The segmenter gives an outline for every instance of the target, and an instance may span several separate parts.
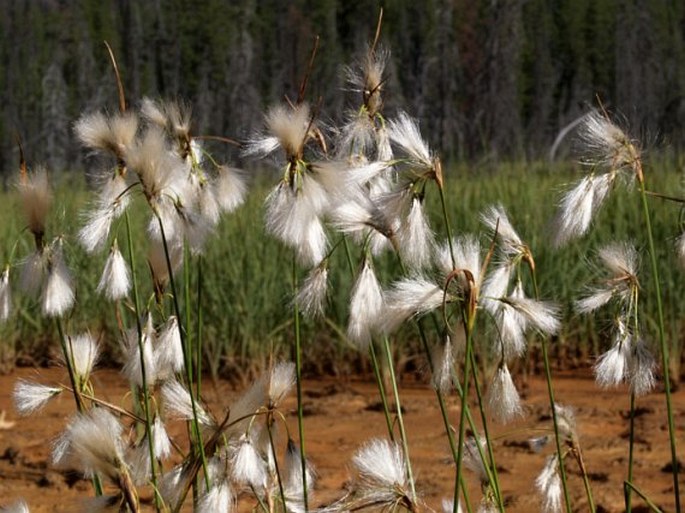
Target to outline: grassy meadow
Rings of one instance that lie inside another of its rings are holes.
[[[637,191],[611,195],[595,220],[589,234],[558,251],[552,248],[549,237],[558,197],[567,185],[577,180],[587,171],[572,164],[538,162],[534,163],[507,163],[451,167],[447,172],[446,190],[450,221],[456,233],[479,233],[484,247],[489,243],[478,214],[490,204],[501,203],[535,257],[542,296],[563,306],[564,315],[563,329],[550,346],[554,365],[584,364],[607,348],[608,318],[605,324],[595,316],[578,316],[571,308],[595,275],[593,251],[610,241],[631,240],[642,250],[646,245]],[[292,295],[291,251],[264,232],[264,199],[278,178],[266,172],[253,171],[247,201],[234,214],[225,216],[203,255],[201,277],[196,267],[184,270],[190,274],[191,289],[184,297],[196,312],[201,312],[204,367],[213,374],[240,380],[264,365],[272,355],[290,356],[293,334],[290,304]],[[107,252],[89,257],[75,240],[91,195],[83,179],[65,174],[56,179],[54,201],[48,229],[51,234],[64,234],[67,261],[75,276],[78,301],[67,322],[73,332],[89,329],[104,341],[109,359],[117,360],[119,351],[119,335],[112,303],[103,300],[95,291]],[[324,320],[303,322],[304,372],[351,373],[370,370],[366,357],[344,338],[352,278],[349,262],[358,262],[360,256],[353,254],[348,262],[341,244],[332,257],[328,306]],[[668,339],[672,345],[672,365],[677,368],[681,358],[685,298],[682,293],[683,269],[674,250],[681,214],[679,204],[652,197],[650,203],[659,258]],[[5,366],[20,362],[43,363],[57,352],[55,325],[41,315],[38,302],[17,293],[13,298],[16,315],[13,321],[0,325],[0,356]],[[11,186],[0,197],[2,260],[17,267],[32,247],[31,235],[25,231],[18,196]],[[682,191],[682,171],[677,159],[670,158],[645,166],[649,189],[676,196]],[[415,330],[409,325],[396,334],[400,366],[406,370],[426,370]],[[641,262],[646,305],[645,325],[654,339],[656,330],[652,316],[655,308],[647,262]],[[437,194],[429,188],[426,198],[437,240],[446,238]],[[398,274],[398,264],[390,253],[377,261],[377,270],[383,284]],[[148,278],[145,241],[136,241],[138,274]],[[529,351],[529,367],[539,366],[535,349]],[[196,296],[198,279],[202,280],[201,297]],[[132,215],[133,222],[144,222],[139,215]]]

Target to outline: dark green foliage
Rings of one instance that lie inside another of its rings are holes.
[[[196,123],[195,132],[246,138],[260,125],[264,107],[285,97],[295,99],[317,35],[321,38],[307,98],[319,106],[323,120],[340,120],[349,101],[342,92],[345,82],[341,68],[361,55],[374,34],[380,7],[385,8],[381,42],[392,51],[386,87],[386,112],[390,114],[401,108],[420,118],[425,135],[446,159],[491,156],[544,156],[560,130],[600,98],[611,110],[624,115],[633,132],[661,138],[671,146],[680,147],[685,139],[685,47],[683,31],[685,12],[682,2],[637,0],[517,0],[343,1],[212,0],[100,1],[5,0],[0,3],[0,170],[7,174],[17,163],[13,134],[22,134],[30,161],[44,161],[57,171],[80,168],[81,155],[68,130],[80,113],[103,108],[116,109],[116,90],[103,40],[110,42],[117,56],[128,97],[133,103],[145,95],[183,99],[193,105]]]

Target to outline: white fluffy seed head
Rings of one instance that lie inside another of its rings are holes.
[[[514,255],[520,253],[524,246],[523,242],[511,223],[505,210],[501,204],[496,204],[488,207],[481,215],[482,222],[493,232],[497,229],[497,235],[501,242],[503,251],[509,255]]]
[[[130,383],[143,387],[143,370],[145,373],[145,383],[149,386],[153,384],[157,378],[157,362],[154,356],[153,348],[155,344],[156,336],[151,316],[148,314],[143,325],[139,342],[139,335],[137,329],[130,329],[126,334],[124,342],[125,358],[125,363],[122,371]]]
[[[41,409],[54,397],[62,392],[62,388],[52,387],[20,379],[16,383],[12,394],[15,408],[20,415],[29,415]]]
[[[10,283],[9,278],[9,267],[7,265],[0,276],[0,322],[4,322],[9,318],[11,311],[12,300]]]
[[[373,439],[361,447],[353,457],[353,463],[358,473],[362,487],[371,489],[384,488],[406,488],[407,482],[404,456],[399,445],[383,439]]]
[[[267,394],[271,406],[276,407],[282,402],[285,397],[292,389],[295,384],[295,364],[291,362],[280,362],[273,367],[269,374],[267,389]]]
[[[38,168],[30,173],[21,174],[18,185],[23,209],[28,228],[34,235],[42,237],[45,232],[45,228],[47,217],[52,201],[52,191],[49,183],[47,170],[44,168]]]
[[[154,355],[156,362],[157,375],[159,379],[166,379],[183,370],[184,366],[184,358],[181,337],[177,319],[175,316],[170,316],[163,326],[157,338],[157,342],[154,349]]]
[[[400,112],[398,118],[389,122],[388,129],[390,140],[402,149],[408,156],[414,165],[418,165],[426,169],[432,169],[433,165],[433,160],[428,146],[422,138],[416,121],[414,120],[404,112]]]
[[[77,415],[69,424],[66,429],[69,450],[75,461],[80,464],[80,469],[87,475],[99,473],[117,481],[120,471],[125,468],[124,457],[124,443],[122,439],[123,429],[117,418],[104,408],[96,408],[86,413]]]
[[[639,254],[634,245],[628,242],[617,242],[605,246],[600,249],[598,253],[599,258],[612,276],[616,278],[627,277],[636,277],[638,272],[639,264]]]
[[[574,409],[570,406],[561,405],[557,403],[554,407],[556,415],[559,432],[561,436],[569,440],[577,440],[577,427]]]
[[[87,381],[99,357],[99,345],[89,332],[87,332],[68,338],[67,347],[70,353],[70,358],[73,370],[77,378],[82,382]]]
[[[111,248],[107,259],[105,263],[104,269],[96,290],[112,301],[123,299],[128,295],[131,285],[131,281],[130,272],[126,261],[121,253],[115,240]]]
[[[558,332],[561,326],[559,318],[560,314],[559,307],[553,303],[535,300],[530,298],[522,297],[512,295],[504,300],[525,318],[526,324],[536,329],[546,335],[552,335]]]
[[[354,286],[350,301],[350,311],[347,330],[347,337],[362,348],[368,347],[384,307],[383,293],[370,261],[366,259]]]
[[[318,318],[323,316],[326,304],[328,283],[328,274],[329,274],[327,262],[324,261],[309,272],[302,285],[296,295],[295,300],[298,306],[304,315],[310,318]]]
[[[432,383],[434,388],[446,394],[451,390],[453,385],[452,376],[453,365],[455,360],[454,349],[450,335],[444,336],[444,344],[436,346],[432,354],[433,366],[433,370]]]
[[[520,398],[507,365],[503,363],[497,370],[487,394],[486,401],[490,412],[497,421],[501,423],[506,423],[523,413]]]
[[[639,158],[639,152],[635,145],[625,133],[605,115],[596,110],[587,114],[584,118],[578,129],[580,149],[585,155],[583,160],[586,164],[595,166],[599,164],[608,166],[612,170],[627,168],[631,169],[636,165]]]
[[[303,264],[313,266],[318,265],[325,256],[328,242],[321,218],[326,203],[325,192],[312,178],[303,179],[302,187],[295,191],[287,184],[282,182],[270,193],[266,200],[266,211],[265,218],[267,231],[295,250],[299,259]]]
[[[386,333],[390,333],[399,327],[406,320],[416,315],[421,315],[442,306],[444,296],[442,288],[427,279],[420,277],[404,279],[394,284],[390,290],[384,293],[385,307],[379,327]]]
[[[218,482],[213,483],[211,489],[202,496],[197,509],[198,513],[231,513],[235,507],[235,498],[229,483],[223,479]]]
[[[51,246],[47,267],[47,275],[42,295],[42,310],[44,314],[49,317],[59,317],[65,314],[73,305],[75,301],[75,293],[73,289],[71,274],[64,260],[61,239],[57,239]]]
[[[161,393],[164,403],[164,410],[169,417],[188,421],[193,420],[193,413],[192,400],[188,391],[182,384],[175,380],[167,380],[161,388]],[[213,419],[209,416],[201,405],[196,400],[195,404],[198,422],[202,425],[210,427],[215,425]]]
[[[616,340],[613,347],[601,355],[594,366],[594,370],[597,384],[603,388],[608,388],[617,386],[624,382],[628,376],[629,370],[629,362],[631,351],[631,337],[628,333],[627,335]]]
[[[245,174],[241,170],[226,166],[220,166],[218,169],[218,174],[214,182],[214,189],[216,199],[223,212],[228,213],[235,211],[244,202],[247,191],[247,186]]]
[[[433,252],[434,240],[434,236],[429,224],[427,216],[422,201],[418,198],[414,198],[407,216],[403,221],[397,233],[397,241],[400,253],[404,261],[409,268],[416,270],[426,267],[430,260]]]
[[[559,472],[559,465],[557,455],[553,455],[548,457],[545,465],[542,471],[536,478],[535,485],[542,497],[542,502],[543,510],[547,513],[560,513],[562,510],[562,484]]]
[[[649,393],[655,386],[655,374],[656,362],[654,356],[649,349],[645,340],[641,338],[637,338],[633,344],[633,349],[629,361],[628,377],[631,389],[636,395],[640,396]]]
[[[232,478],[239,484],[247,484],[253,487],[258,493],[266,487],[267,479],[267,470],[264,460],[257,450],[251,438],[248,436],[243,435],[233,449],[232,454]]]
[[[30,513],[29,507],[26,502],[22,499],[6,506],[0,508],[0,513]]]
[[[590,226],[594,214],[598,211],[612,186],[615,177],[609,173],[600,175],[589,175],[585,177],[576,185],[562,196],[557,215],[554,224],[555,231],[553,243],[557,247],[561,247],[573,239],[581,236],[586,233]]]

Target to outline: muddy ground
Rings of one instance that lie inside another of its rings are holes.
[[[51,469],[49,459],[51,444],[73,411],[73,400],[64,393],[39,413],[27,418],[18,417],[12,406],[11,391],[18,378],[34,379],[46,383],[67,380],[62,369],[34,369],[20,368],[0,377],[0,410],[6,413],[0,424],[0,507],[23,496],[33,512],[82,511],[81,499],[91,494],[90,483],[70,473]],[[343,495],[350,478],[350,458],[362,443],[370,438],[384,436],[386,428],[375,385],[366,381],[321,379],[304,382],[306,448],[319,474],[312,501],[314,505],[326,504]],[[590,374],[569,373],[556,374],[555,385],[558,403],[575,407],[582,447],[598,511],[617,512],[624,510],[622,484],[627,471],[629,397],[626,390],[601,391],[597,388]],[[533,376],[522,388],[526,409],[526,415],[515,423],[504,426],[491,424],[491,433],[496,442],[495,454],[508,512],[532,512],[540,510],[540,501],[533,484],[553,446],[549,446],[540,453],[532,453],[525,441],[550,426],[549,407],[545,381]],[[418,490],[428,509],[440,510],[442,498],[452,495],[454,471],[434,392],[426,384],[402,383],[401,393]],[[657,390],[638,401],[635,483],[664,511],[674,511],[673,486],[663,392]],[[95,372],[96,392],[114,404],[129,405],[128,390],[120,375],[112,369]],[[240,393],[225,382],[205,382],[205,397],[213,411],[220,412]],[[685,461],[685,388],[681,387],[673,396],[680,459]],[[575,511],[589,511],[577,465],[568,461],[572,500]],[[296,433],[295,401],[292,397],[286,405],[292,432]],[[457,425],[459,408],[456,397],[451,396],[448,405],[451,421]],[[469,473],[472,497],[481,497],[473,475]],[[636,498],[634,511],[649,511],[641,500]],[[253,504],[243,501],[240,511],[248,511]],[[685,472],[680,473],[681,490],[685,490]],[[177,425],[172,429],[181,435],[185,427]]]

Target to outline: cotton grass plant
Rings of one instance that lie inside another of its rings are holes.
[[[455,232],[440,157],[421,136],[420,121],[401,111],[386,117],[383,103],[389,52],[379,45],[380,20],[376,37],[359,62],[345,70],[354,104],[338,127],[323,124],[322,106],[306,100],[306,83],[313,72],[314,52],[296,99],[268,108],[263,129],[241,145],[244,157],[274,160],[282,173],[264,201],[264,230],[292,252],[293,363],[276,361],[272,348],[267,368],[228,409],[213,412],[202,399],[202,260],[222,217],[242,203],[247,192],[244,173],[214,160],[195,130],[190,106],[146,98],[133,107],[127,105],[114,58],[119,94],[119,112],[86,112],[73,126],[78,140],[97,160],[96,187],[77,234],[49,234],[47,219],[55,202],[45,169],[29,170],[22,156],[17,184],[34,250],[23,258],[21,288],[55,324],[69,384],[20,380],[13,391],[16,408],[21,415],[37,414],[65,391],[73,396],[77,408],[53,447],[53,465],[76,468],[93,482],[95,494],[86,507],[87,511],[141,511],[147,501],[158,511],[179,511],[189,503],[198,512],[231,512],[241,503],[262,512],[433,511],[424,501],[411,458],[411,440],[406,433],[394,345],[397,332],[410,323],[421,341],[454,466],[454,494],[443,501],[443,511],[505,511],[507,506],[496,460],[496,429],[526,415],[512,372],[534,339],[541,344],[555,444],[534,484],[541,496],[542,511],[572,511],[566,465],[575,460],[580,470],[590,511],[596,510],[572,409],[555,402],[547,343],[561,331],[560,306],[540,296],[533,250],[515,228],[505,206],[496,202],[481,213],[482,233]],[[350,486],[339,499],[316,508],[312,497],[317,474],[307,455],[302,394],[302,315],[320,323],[327,313],[333,252],[345,252],[350,281],[347,323],[339,332],[351,346],[371,358],[388,434],[365,442],[352,457]],[[613,329],[610,348],[597,358],[594,369],[600,388],[630,384],[631,418],[625,509],[631,509],[635,398],[655,386],[655,365],[640,316],[639,253],[632,245],[612,243],[599,250],[603,278],[575,303],[580,314],[610,309]],[[640,150],[604,113],[591,112],[580,126],[579,138],[590,173],[562,197],[553,244],[558,248],[585,234],[608,195],[621,185],[639,184],[657,301],[659,280]],[[95,289],[110,306],[118,324],[122,373],[131,388],[132,408],[123,408],[99,397],[94,378],[103,341],[69,327],[69,313],[81,306],[65,251],[74,240],[103,268]],[[659,301],[659,336],[673,465],[676,511],[680,511],[675,440],[662,309]],[[0,318],[6,320],[13,312],[9,264],[0,276]],[[296,388],[298,433],[290,433],[283,401]],[[148,274],[141,273],[132,241],[147,240]],[[387,276],[376,271],[385,252],[396,260],[398,272]],[[187,441],[171,440],[169,427],[174,421],[186,424]],[[436,223],[428,213],[426,197],[439,196],[441,219]],[[470,471],[481,494],[470,493],[465,470]],[[531,447],[541,450],[551,435],[532,440]],[[4,511],[28,511],[21,501]],[[448,403],[460,406],[458,415],[449,415]]]

